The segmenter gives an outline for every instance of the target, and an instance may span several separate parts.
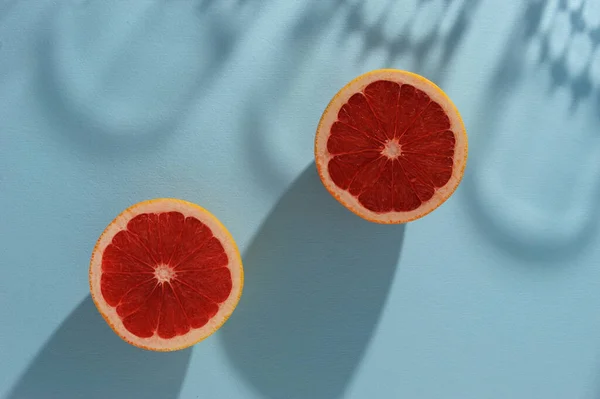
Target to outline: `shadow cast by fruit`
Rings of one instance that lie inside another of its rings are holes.
[[[382,226],[362,220],[337,203],[324,188],[312,163],[292,185],[277,204],[260,229],[245,254],[246,288],[235,315],[222,329],[220,334],[227,353],[234,365],[249,382],[268,398],[295,398],[330,399],[341,397],[364,354],[379,319],[397,268],[405,229],[404,225]]]
[[[115,399],[143,398],[152,399],[177,399],[189,362],[191,349],[170,353],[157,353],[136,348],[122,341],[106,324],[96,309],[89,295],[77,307],[62,324],[45,345],[8,395],[6,399],[29,399],[34,398],[57,399],[73,398],[104,399],[108,398]]]

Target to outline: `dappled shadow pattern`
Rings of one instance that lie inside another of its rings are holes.
[[[485,93],[475,130],[482,134],[477,136],[463,186],[472,220],[494,242],[511,254],[525,260],[564,263],[579,254],[594,237],[600,215],[600,186],[597,182],[600,175],[599,163],[572,157],[562,168],[568,168],[577,177],[587,177],[590,183],[571,203],[570,209],[542,212],[521,186],[511,193],[490,171],[507,170],[499,165],[501,161],[491,157],[492,151],[509,152],[499,142],[504,135],[512,136],[512,141],[518,143],[518,133],[525,140],[536,135],[546,143],[553,139],[553,144],[564,142],[561,154],[574,149],[565,145],[573,142],[574,134],[580,134],[583,140],[593,132],[567,131],[546,126],[538,131],[511,132],[501,128],[512,114],[507,111],[511,105],[522,100],[521,85],[529,83],[533,75],[549,74],[544,82],[550,82],[550,86],[541,88],[543,97],[562,87],[567,89],[572,111],[600,82],[594,84],[594,61],[592,52],[599,55],[600,11],[597,15],[598,24],[589,25],[590,0],[559,1],[532,0],[524,5],[524,10],[512,29],[494,76]],[[551,178],[561,167],[556,155],[549,164],[548,156],[535,151],[545,146],[535,145],[526,156],[530,163],[544,171],[527,185],[536,187],[533,182],[539,181],[549,185],[561,184]],[[529,118],[548,119],[536,114],[538,106],[525,103]],[[563,191],[573,190],[576,182],[571,180],[571,186],[563,187]],[[589,150],[594,148],[584,143],[578,149]],[[509,161],[504,157],[502,162],[515,162],[515,157]],[[600,57],[597,63],[600,69]]]
[[[395,274],[403,240],[404,226],[383,226],[367,222],[353,215],[333,199],[324,188],[312,164],[292,185],[272,211],[254,239],[245,255],[246,284],[245,291],[234,318],[223,327],[221,334],[228,355],[246,378],[261,392],[269,398],[296,398],[333,399],[342,395],[361,359],[375,329]]]
[[[53,335],[8,395],[6,399],[30,399],[34,398],[57,399],[73,398],[102,399],[121,399],[140,398],[177,399],[188,366],[191,349],[168,353],[161,353],[142,350],[124,342],[115,334],[101,317],[89,295],[69,316]]]
[[[539,64],[549,64],[554,87],[569,86],[574,106],[592,93],[594,87],[600,87],[600,3],[596,0],[546,1],[537,0],[530,2],[523,19],[524,27],[522,41],[533,47],[531,51],[535,52],[534,56]]]
[[[306,4],[290,26],[282,44],[280,62],[268,80],[261,80],[260,91],[250,92],[248,109],[245,115],[246,140],[248,161],[258,180],[266,188],[274,191],[290,183],[287,173],[285,149],[271,151],[268,144],[274,141],[268,134],[269,130],[263,115],[273,115],[280,103],[289,97],[306,95],[292,87],[309,56],[328,40],[338,41],[336,47],[342,52],[346,45],[359,39],[361,45],[355,49],[355,65],[345,66],[353,69],[373,53],[384,54],[378,67],[408,69],[421,74],[441,85],[457,48],[466,34],[472,16],[481,0],[410,0],[401,2],[388,0],[383,2],[346,0],[319,1],[314,0]],[[322,104],[323,110],[330,98],[314,98],[315,102]],[[314,126],[318,123],[320,114],[313,114]],[[288,130],[273,129],[280,136]],[[373,13],[372,9],[379,4],[385,5]],[[341,87],[334,87],[329,91],[333,93]],[[414,64],[407,62],[406,59],[414,59]],[[330,30],[335,28],[333,36],[329,35]],[[344,74],[344,66],[340,66],[340,71]]]
[[[366,15],[366,11],[369,6],[367,2],[357,2],[351,7],[344,30],[341,34],[341,38],[347,38],[356,33],[364,37],[361,57],[364,58],[373,51],[382,50],[387,58],[383,66],[393,67],[400,57],[407,54],[414,59],[415,63],[411,69],[415,72],[422,74],[438,82],[442,80],[455,51],[466,33],[471,17],[475,12],[480,0],[420,0],[415,2],[411,15],[403,16],[404,23],[397,23],[394,9],[400,2],[388,1],[386,7],[381,10],[374,21],[369,21]]]

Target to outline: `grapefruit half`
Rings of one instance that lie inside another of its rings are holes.
[[[130,344],[149,350],[170,351],[186,348],[204,339],[219,329],[232,313],[242,293],[243,281],[243,268],[241,258],[235,242],[224,226],[209,212],[197,205],[178,199],[155,199],[135,204],[118,215],[103,232],[96,244],[91,259],[89,278],[92,299],[109,326],[123,339]]]
[[[358,77],[342,88],[333,98],[322,115],[316,132],[315,147],[316,165],[323,184],[340,203],[359,216],[373,222],[391,224],[408,222],[420,218],[433,211],[449,198],[458,186],[464,173],[468,150],[468,142],[465,128],[457,108],[442,90],[426,78],[410,72],[390,69],[383,69],[369,72]]]

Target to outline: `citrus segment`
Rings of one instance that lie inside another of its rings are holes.
[[[160,350],[174,350],[189,346],[213,333],[231,314],[240,296],[243,282],[242,264],[235,243],[225,228],[209,213],[196,205],[179,200],[160,199],[140,203],[126,210],[110,224],[100,238],[93,253],[90,270],[90,284],[93,299],[101,313],[117,334],[130,343],[147,349]]]
[[[466,164],[467,148],[466,133],[458,112],[446,95],[434,84],[422,77],[408,72],[395,70],[378,70],[360,76],[340,90],[325,110],[318,127],[315,144],[315,157],[320,176],[327,189],[344,205],[363,218],[380,223],[402,223],[421,217],[435,209],[449,197],[459,184]]]

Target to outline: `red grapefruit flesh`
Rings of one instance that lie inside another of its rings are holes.
[[[90,269],[90,284],[92,297],[101,314],[116,333],[129,343],[149,350],[166,351],[182,349],[196,343],[212,334],[223,324],[233,311],[241,294],[243,283],[243,270],[240,256],[234,241],[223,225],[207,211],[196,205],[184,201],[172,199],[159,199],[139,203],[122,212],[106,229],[100,238],[93,252]]]
[[[465,169],[468,149],[467,135],[458,110],[442,90],[425,78],[409,72],[397,70],[376,70],[360,76],[341,89],[327,107],[318,126],[315,142],[315,158],[320,177],[325,186],[336,199],[353,212],[370,221],[381,223],[403,223],[417,219],[431,212],[448,199],[460,183]]]

